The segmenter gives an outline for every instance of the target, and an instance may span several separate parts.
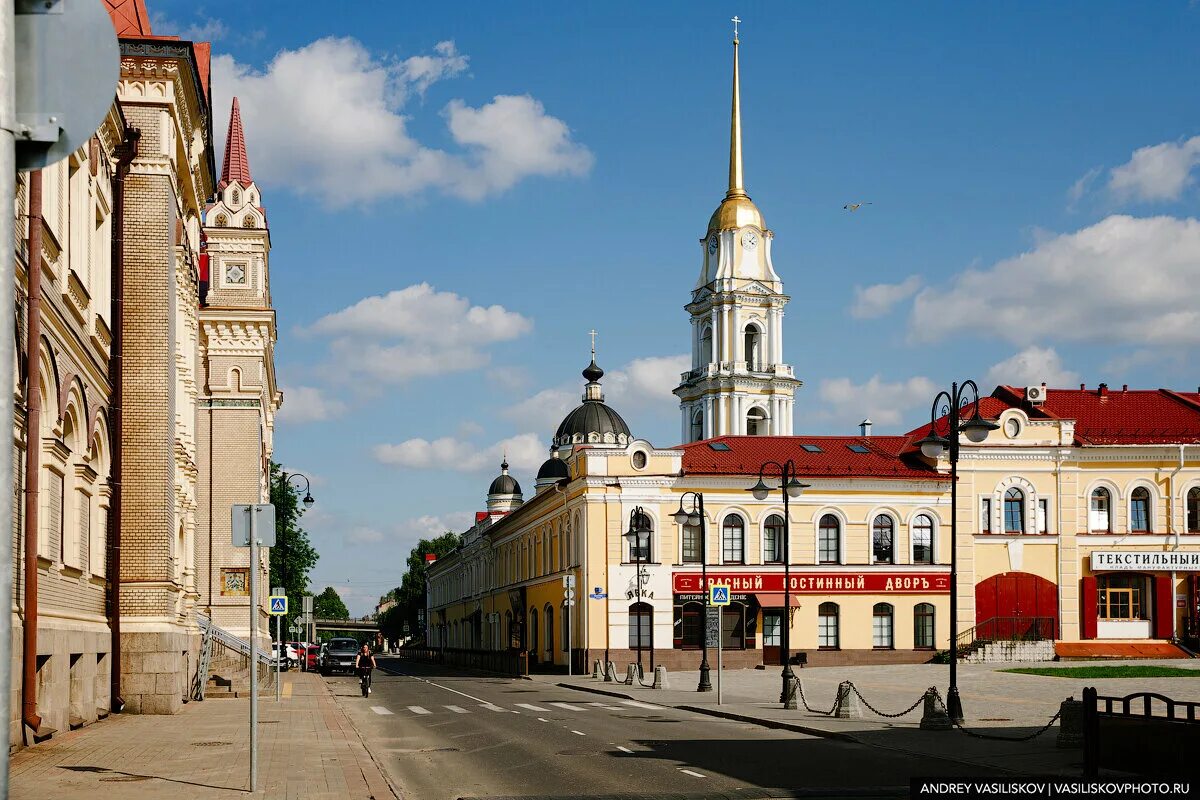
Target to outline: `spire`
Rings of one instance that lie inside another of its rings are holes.
[[[733,44],[733,79],[731,121],[730,161],[729,172],[729,186],[726,197],[746,197],[743,180],[740,102],[740,86],[738,52],[739,42],[737,27],[741,20],[736,16],[731,20],[735,25]]]
[[[243,128],[241,120],[238,100],[235,96],[233,100],[221,179],[219,186],[223,188],[231,183],[236,182],[244,187],[248,187],[252,181],[245,144]]]
[[[582,375],[587,381],[583,397],[583,401],[594,400],[603,401],[603,396],[599,381],[605,372],[596,364],[595,355],[595,343],[596,331],[592,329],[589,333],[592,339],[590,364],[583,370]]]

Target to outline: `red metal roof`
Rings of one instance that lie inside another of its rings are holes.
[[[767,461],[782,462],[790,459],[795,463],[799,477],[872,477],[890,479],[948,481],[949,477],[940,473],[922,460],[911,443],[912,436],[723,436],[676,447],[683,450],[683,469],[686,474],[735,474],[756,476],[761,465]],[[721,443],[729,450],[713,450],[711,443]],[[865,454],[850,450],[851,445],[866,448]],[[806,444],[818,447],[821,452],[812,452],[803,448]]]
[[[104,0],[104,1],[118,37],[129,37],[148,36],[152,34],[150,19],[146,9],[144,0]]]
[[[994,420],[1008,408],[1020,408],[1032,419],[1074,420],[1074,443],[1079,446],[1114,445],[1187,444],[1200,443],[1200,393],[1178,392],[1166,389],[1135,390],[1100,387],[1089,389],[1047,389],[1045,401],[1037,406],[1025,401],[1023,387],[997,386],[991,397],[981,398],[981,415]],[[910,432],[915,442],[927,434],[929,424]],[[943,417],[939,422],[939,430],[944,433],[946,429]]]
[[[241,120],[238,99],[234,96],[221,177],[218,188],[222,189],[231,183],[237,182],[244,188],[249,186],[252,181],[245,144],[243,128]]]

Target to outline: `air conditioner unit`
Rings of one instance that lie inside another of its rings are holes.
[[[1025,395],[1026,400],[1031,403],[1037,405],[1044,403],[1046,398],[1047,390],[1045,384],[1037,386],[1030,386],[1026,388]]]

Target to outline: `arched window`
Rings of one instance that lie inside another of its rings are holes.
[[[519,647],[519,639],[513,625],[513,615],[511,611],[505,611],[505,629],[508,645],[510,649]]]
[[[894,521],[889,515],[881,514],[875,517],[872,527],[872,543],[873,563],[888,564],[894,563]]]
[[[554,662],[554,619],[553,608],[548,602],[544,608],[545,630],[545,642],[543,654],[546,662]]]
[[[696,410],[692,416],[691,421],[691,441],[700,441],[703,437],[703,414],[702,410]]]
[[[933,649],[935,645],[935,630],[934,626],[935,616],[935,607],[929,603],[919,603],[914,608],[914,649]]]
[[[711,326],[706,326],[702,329],[700,343],[700,366],[702,370],[706,369],[707,365],[713,361],[713,339]]]
[[[1200,487],[1194,487],[1187,493],[1186,510],[1186,528],[1188,533],[1196,533],[1200,532]]]
[[[699,649],[703,647],[704,641],[704,607],[701,603],[689,602],[680,607],[676,607],[677,616],[675,620],[676,631],[675,636],[678,640],[678,646],[683,649]]]
[[[633,604],[629,607],[628,627],[629,631],[628,645],[630,649],[637,650],[648,649],[650,645],[650,632],[652,624],[653,608],[647,603],[641,602]]]
[[[682,531],[682,563],[702,563],[703,546],[700,526],[684,525]]]
[[[758,371],[763,368],[762,347],[762,335],[760,330],[755,324],[751,324],[746,327],[744,334],[744,354],[747,368],[752,371]]]
[[[538,610],[535,608],[530,610],[529,619],[529,634],[527,644],[527,649],[529,653],[537,654],[538,648],[538,636],[539,632],[538,627]]]
[[[818,607],[818,644],[820,649],[837,649],[839,645],[839,606],[832,602],[825,602]]]
[[[785,554],[784,550],[785,520],[781,515],[773,514],[767,518],[764,527],[764,562],[769,563],[782,563]]]
[[[934,563],[933,550],[933,519],[927,515],[921,514],[916,517],[913,523],[912,534],[912,559],[914,564],[930,564]]]
[[[890,649],[894,648],[893,625],[893,605],[886,603],[878,603],[873,606],[873,647],[879,649]]]
[[[1006,491],[1004,498],[1004,521],[1006,533],[1025,533],[1025,500],[1023,492],[1014,486]]]
[[[722,562],[728,564],[732,563],[737,564],[744,563],[744,521],[739,514],[730,514],[725,519],[722,526]]]
[[[1148,490],[1144,487],[1136,487],[1131,494],[1130,521],[1130,530],[1136,532],[1147,532],[1151,531],[1150,520],[1150,496]]]
[[[840,524],[836,516],[832,514],[826,514],[820,518],[819,526],[818,547],[818,561],[822,564],[835,564],[840,563]]]
[[[644,536],[640,535],[635,537],[635,541],[631,541],[622,535],[622,539],[628,542],[629,562],[631,563],[640,559],[643,562],[651,562],[652,550],[651,544],[654,538],[653,525],[653,520],[648,514],[644,514],[644,521],[649,533]]]
[[[1101,487],[1094,490],[1091,495],[1089,507],[1089,530],[1093,532],[1111,532],[1111,499],[1109,491],[1105,488]]]
[[[768,435],[767,414],[761,408],[753,408],[748,412],[746,420],[746,435]]]

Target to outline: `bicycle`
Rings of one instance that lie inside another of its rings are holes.
[[[372,679],[371,674],[371,670],[369,669],[360,669],[360,686],[363,697],[368,697],[371,690],[371,683]]]

